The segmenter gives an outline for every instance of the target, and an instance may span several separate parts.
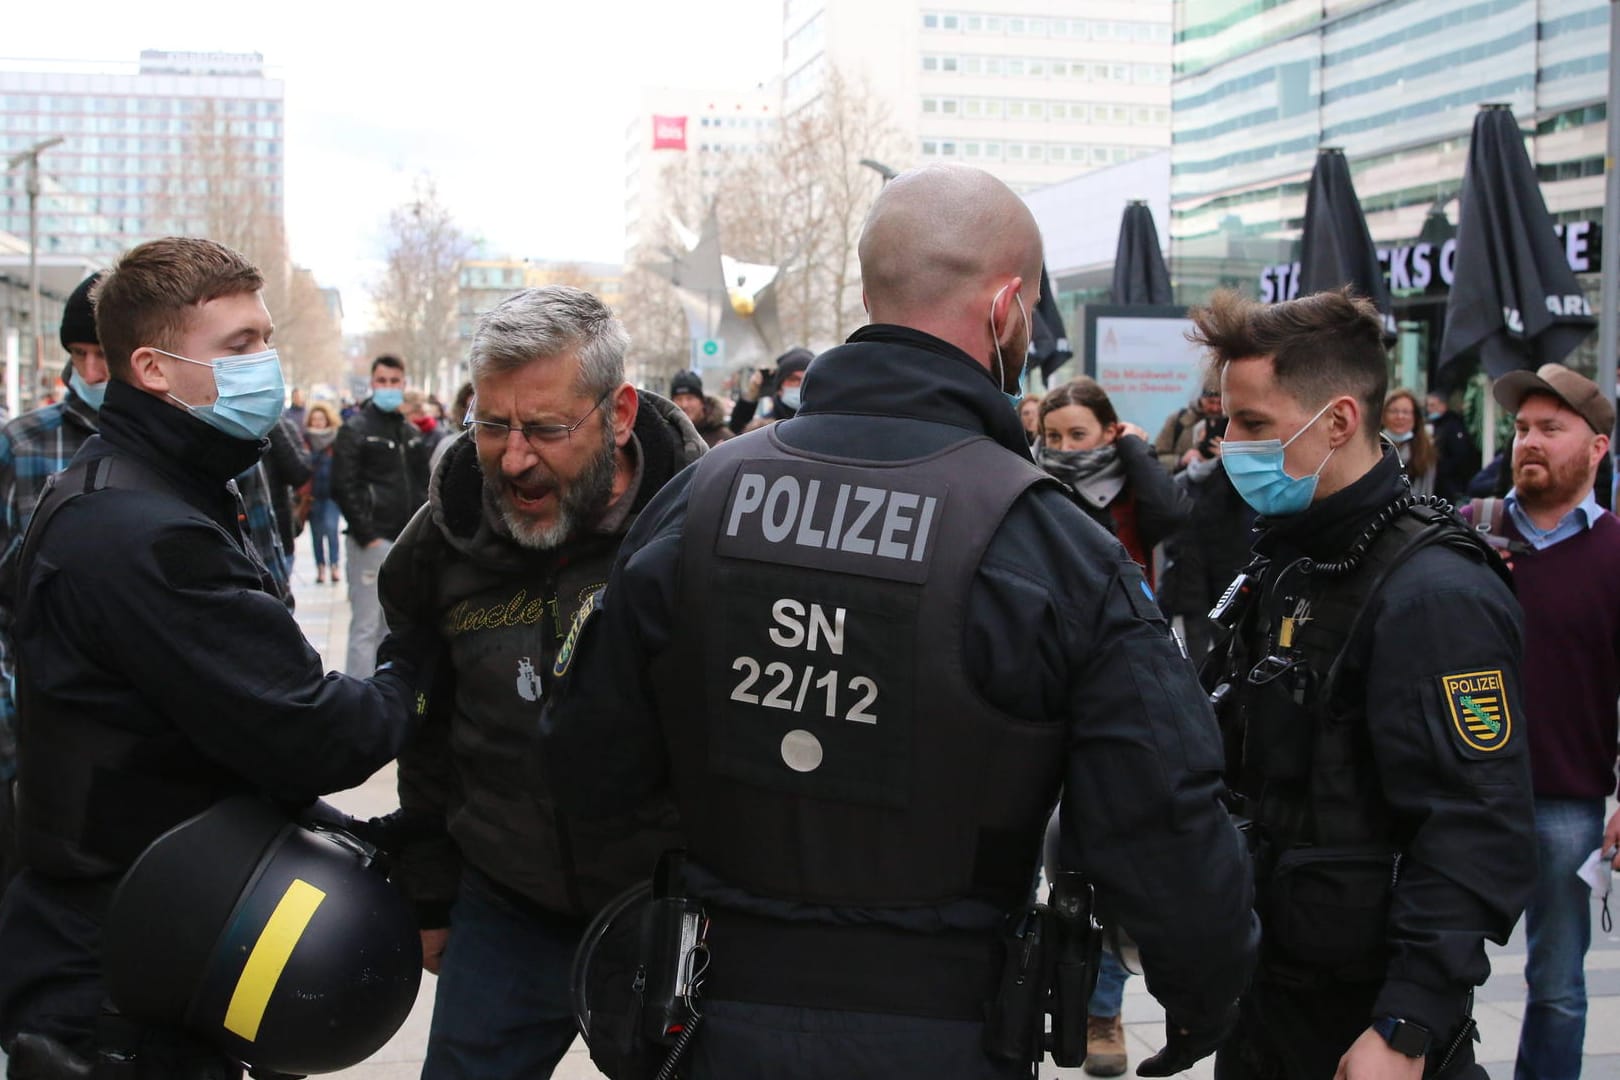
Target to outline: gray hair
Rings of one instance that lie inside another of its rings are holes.
[[[472,339],[469,355],[470,376],[475,385],[486,375],[518,370],[537,360],[552,358],[577,349],[580,364],[578,386],[582,395],[599,399],[624,381],[624,358],[630,343],[626,329],[599,298],[581,289],[562,285],[526,289],[509,297],[480,317]]]

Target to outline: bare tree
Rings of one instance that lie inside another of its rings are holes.
[[[384,273],[371,290],[379,330],[399,341],[408,367],[425,383],[445,382],[458,355],[457,284],[460,263],[475,252],[478,243],[462,231],[440,199],[431,178],[418,180],[413,198],[390,212],[387,223]]]
[[[265,281],[263,296],[276,326],[276,343],[288,381],[292,386],[338,378],[342,365],[341,327],[310,271],[294,267],[290,258],[277,177],[254,152],[253,119],[229,115],[221,102],[203,101],[186,120],[176,174],[168,179],[166,194],[168,228],[177,234],[204,236],[240,253],[260,269]]]

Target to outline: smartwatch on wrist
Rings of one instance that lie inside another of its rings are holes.
[[[1386,1042],[1392,1049],[1410,1058],[1422,1058],[1427,1056],[1431,1041],[1430,1032],[1424,1027],[1411,1021],[1387,1015],[1374,1019],[1371,1026]]]

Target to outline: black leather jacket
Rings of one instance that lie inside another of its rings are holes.
[[[340,429],[334,441],[333,468],[333,494],[346,521],[350,537],[363,546],[375,539],[394,540],[427,497],[428,447],[421,433],[398,412],[384,412],[368,400]]]

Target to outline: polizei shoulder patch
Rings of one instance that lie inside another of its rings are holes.
[[[599,588],[591,593],[582,604],[574,616],[569,631],[557,654],[552,671],[553,676],[560,678],[566,674],[570,666],[583,629],[590,618],[600,609],[603,590]]]
[[[1499,669],[1442,676],[1440,681],[1443,695],[1448,705],[1454,733],[1466,749],[1483,753],[1493,753],[1507,746],[1511,738],[1513,722],[1508,707],[1504,675]]]

